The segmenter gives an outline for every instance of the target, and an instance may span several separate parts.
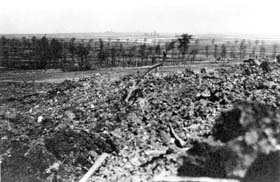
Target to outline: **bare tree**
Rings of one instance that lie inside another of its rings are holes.
[[[214,45],[216,41],[215,39],[212,39],[211,42],[212,45]]]
[[[167,43],[166,46],[166,50],[165,50],[167,55],[168,51],[172,50],[171,57],[173,60],[174,51],[176,42],[178,41],[176,40],[172,40],[172,41]]]
[[[256,46],[253,46],[252,50],[252,54],[251,54],[253,58],[255,57],[256,53]]]
[[[266,53],[266,50],[264,46],[261,46],[260,51],[260,57],[264,57]]]
[[[265,42],[263,39],[261,42],[260,53],[260,57],[265,57],[266,51],[265,46]]]
[[[146,56],[146,43],[142,43],[144,44],[140,45],[139,49],[139,53],[141,60],[141,64],[144,65],[144,60]]]
[[[188,51],[190,42],[192,39],[192,35],[186,34],[182,34],[180,38],[178,38],[179,45],[178,47],[182,56],[182,60],[186,59],[185,58],[185,55]]]
[[[245,43],[245,39],[243,39],[240,43],[239,47],[239,51],[240,59],[241,59],[245,57],[246,49]]]
[[[193,49],[190,53],[191,57],[191,61],[194,62],[196,59],[197,53],[198,55],[198,50],[197,49]]]
[[[159,43],[158,43],[155,49],[155,53],[157,58],[161,58],[160,57],[162,51]]]
[[[226,45],[224,44],[222,44],[221,49],[221,54],[222,60],[225,60],[227,52]]]
[[[74,62],[75,53],[76,51],[75,38],[71,38],[69,48],[69,50],[71,54],[72,62]]]
[[[259,42],[259,40],[255,40],[255,45],[258,46]]]
[[[230,57],[234,59],[235,57],[236,59],[236,56],[235,51],[236,53],[235,46],[233,44],[231,47]]]
[[[209,54],[209,45],[206,45],[205,48],[206,58],[208,58]]]
[[[214,46],[214,56],[216,60],[218,57],[218,45],[216,43]]]
[[[237,47],[239,41],[240,40],[236,39],[234,41],[235,46]]]

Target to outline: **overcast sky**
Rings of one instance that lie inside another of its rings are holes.
[[[134,32],[138,31],[151,32],[155,30],[159,32],[165,32],[208,33],[240,33],[268,35],[280,35],[280,5],[279,0],[0,0],[0,33],[56,33],[89,32],[102,32],[111,30],[115,32]]]

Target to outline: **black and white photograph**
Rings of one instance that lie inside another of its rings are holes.
[[[0,0],[0,182],[280,182],[280,1],[276,0]]]

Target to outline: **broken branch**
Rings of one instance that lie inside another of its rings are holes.
[[[181,148],[185,146],[186,144],[186,142],[181,139],[175,132],[171,125],[172,124],[167,125],[169,126],[171,136],[174,137],[176,146]]]
[[[133,83],[132,87],[131,87],[127,93],[127,95],[125,99],[124,100],[127,104],[132,96],[133,98],[133,94],[135,94],[135,92],[138,88],[138,86],[141,82],[141,81],[148,73],[154,69],[163,65],[163,63],[159,63],[159,64],[154,65],[147,69],[147,71],[143,73],[139,79]]]
[[[98,159],[95,163],[89,170],[79,181],[80,182],[86,182],[90,177],[102,164],[109,155],[110,154],[104,153],[98,158]]]

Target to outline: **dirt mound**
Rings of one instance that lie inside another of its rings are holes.
[[[278,115],[274,108],[279,108],[279,84],[280,76],[279,65],[272,63],[273,71],[265,73],[260,66],[236,66],[228,69],[218,70],[214,73],[208,72],[201,74],[190,72],[162,75],[149,74],[143,77],[141,73],[127,76],[113,82],[109,82],[100,75],[75,81],[66,81],[59,84],[52,84],[38,85],[34,83],[27,86],[19,83],[4,84],[4,95],[0,98],[13,98],[5,100],[5,104],[0,104],[0,121],[1,153],[6,170],[5,175],[13,180],[11,171],[16,167],[16,157],[13,165],[6,161],[18,155],[14,152],[8,153],[15,147],[11,141],[17,141],[18,146],[23,146],[19,152],[20,156],[28,161],[37,160],[31,157],[27,159],[24,155],[29,151],[47,154],[43,167],[35,168],[22,169],[21,176],[32,174],[42,181],[50,181],[59,178],[63,181],[77,181],[93,165],[100,154],[104,152],[111,153],[106,162],[95,174],[92,180],[99,181],[149,181],[158,173],[176,173],[177,158],[181,151],[191,147],[188,164],[194,168],[192,175],[226,176],[242,176],[258,156],[257,152],[268,153],[273,150],[278,126],[276,119]],[[233,111],[223,112],[244,100],[248,101],[235,106]],[[214,140],[200,142],[211,135]],[[52,170],[47,169],[58,164],[58,169]],[[233,158],[238,159],[236,163],[231,162]],[[251,74],[244,74],[246,69]],[[12,92],[18,88],[19,92]],[[220,118],[215,120],[222,113]]]

